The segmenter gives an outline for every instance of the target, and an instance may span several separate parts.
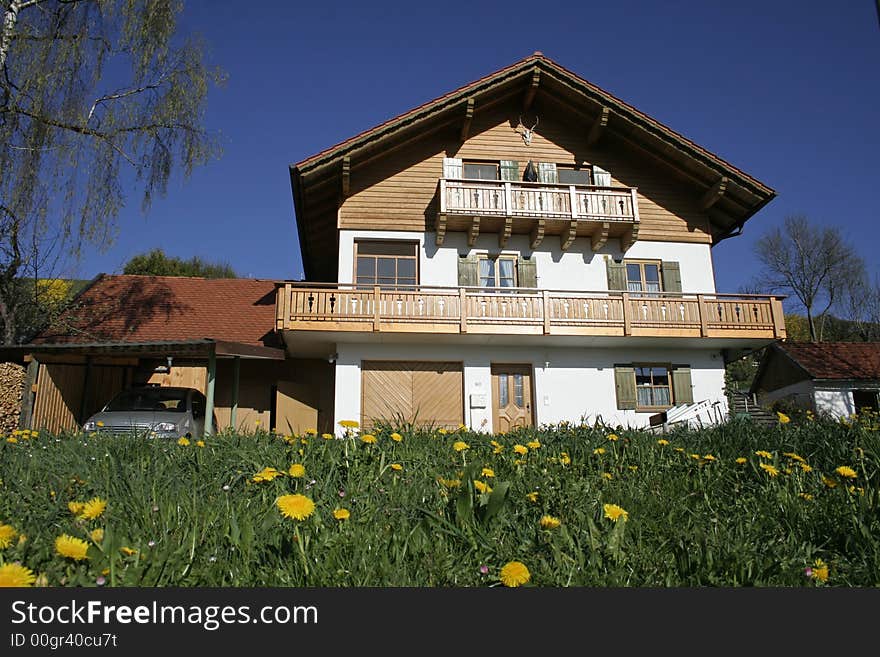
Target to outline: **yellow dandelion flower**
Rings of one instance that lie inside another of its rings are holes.
[[[593,450],[593,454],[596,455],[601,455],[606,453],[606,449],[602,447],[598,447]]]
[[[17,542],[19,547],[24,545],[27,541],[28,539],[27,535],[23,534],[20,534]]]
[[[537,502],[539,494],[536,490],[527,494],[526,497],[530,502]]]
[[[515,459],[514,462],[515,465],[519,466],[524,465],[526,464],[526,460],[520,459]]]
[[[0,587],[31,587],[36,580],[34,573],[29,569],[22,565],[17,563],[8,563],[0,566]]]
[[[317,430],[313,428],[310,428],[305,430],[305,435],[317,436]]]
[[[437,430],[439,434],[444,435],[448,434],[448,432],[445,428],[441,428]]]
[[[299,463],[295,463],[290,466],[288,472],[289,476],[296,478],[301,478],[305,476],[306,471],[304,465]]]
[[[562,452],[560,456],[560,463],[564,466],[570,465],[571,461],[571,459],[568,453],[566,452]]]
[[[635,472],[638,470],[638,466],[636,465],[632,465],[628,466],[628,468],[630,471]]]
[[[479,480],[473,480],[474,487],[478,492],[483,493],[492,493],[492,488],[485,483]]]
[[[403,441],[403,437],[400,433],[395,432],[390,435],[390,438],[395,442],[399,442]]]
[[[619,438],[616,434],[612,433],[613,434],[609,434],[607,438],[610,441],[615,442],[619,440]]]
[[[371,434],[364,434],[361,438],[362,442],[368,444],[375,444],[377,441],[375,436]]]
[[[531,576],[529,570],[522,562],[516,561],[511,561],[504,565],[500,572],[500,578],[503,584],[508,587],[517,587],[528,582]]]
[[[333,512],[333,517],[337,520],[342,521],[350,519],[350,511],[344,508],[336,508]]]
[[[657,440],[657,442],[658,445],[663,446],[669,445],[669,441],[665,439],[661,439]]]
[[[800,463],[804,463],[805,459],[797,454],[793,452],[787,452],[783,453],[783,455],[790,459],[791,459]]]
[[[334,435],[330,433],[322,433],[322,438],[325,440],[330,440],[334,439]]]
[[[808,493],[802,493],[804,492],[800,493],[799,492],[799,497],[807,501],[809,501],[813,500],[813,495]]]
[[[315,503],[309,498],[301,494],[289,494],[281,496],[276,500],[276,504],[283,516],[297,520],[304,520],[313,514],[315,510]]]
[[[708,461],[710,462],[718,460],[711,454],[707,454],[702,457],[704,461]]]
[[[513,447],[513,451],[517,454],[523,456],[528,453],[528,447],[520,444],[515,444]]]
[[[338,424],[344,428],[352,429],[359,427],[359,422],[352,420],[341,420]]]
[[[493,469],[487,467],[483,467],[481,471],[481,475],[484,477],[491,478],[495,477],[495,474]]]
[[[684,453],[684,448],[680,447],[676,447],[675,446],[674,451],[681,453]]]
[[[862,487],[858,487],[851,485],[848,489],[849,493],[854,495],[854,494],[858,493],[860,495],[864,495],[864,490]]]
[[[541,447],[541,443],[539,441],[536,440],[527,442],[527,447],[530,449],[535,450]]]
[[[833,479],[824,475],[822,477],[822,481],[825,486],[829,488],[834,488],[837,486],[837,482]]]
[[[770,453],[764,450],[759,450],[755,452],[757,456],[768,459],[772,459],[773,457],[774,456]]]
[[[612,504],[604,504],[603,507],[604,513],[604,517],[616,522],[620,520],[627,521],[628,519],[628,512],[618,505]]]
[[[204,448],[206,445],[204,441],[203,440],[200,440],[196,441],[196,446],[200,448]]]
[[[602,475],[603,478],[607,480],[611,480],[613,479],[613,475],[612,474],[607,472],[603,472]]]
[[[817,580],[823,582],[827,582],[829,575],[829,566],[821,559],[816,559],[812,571],[812,577]]]
[[[253,476],[252,481],[256,483],[266,482],[271,481],[283,474],[282,472],[273,467],[266,467],[264,468]]]
[[[781,412],[777,412],[778,419],[780,424],[786,424],[790,422],[790,417],[785,414]]]
[[[498,454],[502,453],[504,448],[503,445],[498,442],[494,440],[493,440],[489,443],[494,447],[493,452],[494,454]]]
[[[455,451],[460,452],[469,449],[469,445],[463,441],[457,441],[451,446]]]
[[[803,472],[808,473],[813,471],[813,468],[809,465],[805,463],[798,463],[799,466]]]
[[[88,544],[84,541],[78,538],[72,537],[66,534],[63,534],[55,539],[55,550],[58,555],[78,561],[88,559],[87,552],[88,548]]]
[[[690,457],[693,459],[698,460],[702,457],[698,454],[690,454]]]
[[[762,469],[771,477],[775,477],[779,474],[779,470],[773,466],[769,464],[764,463],[760,463],[759,466]]]
[[[131,556],[135,554],[137,554],[137,550],[134,549],[126,546],[124,546],[120,548],[120,552],[126,556]]]
[[[188,446],[190,445],[190,441],[185,437],[180,437],[177,442],[178,445],[183,446]]]
[[[107,501],[98,497],[94,497],[83,505],[82,509],[79,515],[79,518],[91,520],[98,518],[103,514],[107,506]]]
[[[96,528],[90,532],[90,538],[96,543],[101,543],[104,538],[104,528]]]
[[[75,501],[68,502],[68,508],[71,513],[75,515],[80,515],[84,507],[84,503]]]
[[[557,528],[562,524],[560,519],[550,515],[545,515],[540,518],[539,522],[540,526],[544,529],[551,530]]]
[[[18,534],[17,530],[9,524],[2,524],[0,527],[0,549],[8,548]]]
[[[735,459],[735,463],[742,465],[743,464],[747,463],[747,459],[744,457],[739,457]]]
[[[848,466],[840,466],[835,469],[835,473],[842,477],[850,479],[858,477],[855,470]]]
[[[389,465],[391,469],[398,472],[403,470],[403,466],[401,464],[397,463],[393,463]]]
[[[438,481],[440,484],[446,488],[456,488],[460,487],[461,483],[460,479],[452,479],[446,480],[448,479],[439,478]]]
[[[18,440],[15,436],[11,436],[7,438],[6,441],[8,443],[14,444],[18,442]]]

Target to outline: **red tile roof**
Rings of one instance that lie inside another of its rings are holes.
[[[64,343],[180,341],[208,338],[216,340],[266,346],[279,346],[280,342],[275,331],[275,284],[271,281],[248,279],[216,279],[129,275],[107,275],[101,274],[61,315],[50,327],[32,341],[41,344]]]
[[[782,342],[775,345],[815,379],[880,379],[880,342],[847,343],[843,342],[833,343],[810,343]]]

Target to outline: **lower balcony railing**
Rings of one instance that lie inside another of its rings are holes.
[[[375,332],[532,334],[685,337],[733,337],[784,338],[785,334],[781,297],[750,295],[594,292],[540,290],[525,288],[497,288],[402,286],[392,289],[377,287],[364,288],[346,284],[280,283],[277,293],[276,325],[279,330],[354,331]]]

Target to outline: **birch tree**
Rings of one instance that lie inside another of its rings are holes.
[[[117,217],[133,187],[145,211],[156,196],[162,196],[173,173],[180,171],[184,177],[220,153],[219,141],[203,127],[208,88],[223,81],[223,73],[206,65],[203,44],[197,37],[178,34],[178,21],[183,7],[181,0],[0,0],[0,231],[0,340],[8,344],[20,341],[16,319],[22,304],[33,302],[23,281],[25,276],[37,280],[42,272],[60,262],[79,259],[86,245],[105,248],[117,237]]]

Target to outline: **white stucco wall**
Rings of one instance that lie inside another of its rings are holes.
[[[566,252],[561,251],[558,236],[547,236],[535,252],[530,249],[528,235],[512,235],[506,249],[499,250],[497,233],[480,235],[472,250],[476,252],[523,254],[533,254],[537,271],[537,286],[542,289],[556,290],[603,291],[608,290],[605,255],[622,258],[618,240],[610,240],[600,252],[594,253],[587,238],[578,238]],[[442,247],[436,247],[434,232],[362,231],[340,230],[338,274],[340,283],[351,283],[353,279],[353,252],[355,239],[389,239],[418,241],[420,245],[420,283],[424,286],[445,286],[454,287],[458,285],[458,257],[468,253],[467,236],[460,232],[447,233]],[[625,254],[625,258],[679,261],[683,293],[715,293],[714,273],[709,245],[685,243],[637,241]]]
[[[647,427],[651,413],[618,410],[614,382],[614,365],[635,362],[670,362],[691,367],[694,400],[721,401],[725,410],[723,360],[718,352],[702,350],[539,348],[435,345],[339,344],[337,350],[335,410],[335,420],[359,420],[361,408],[361,385],[360,364],[362,360],[426,360],[464,362],[465,423],[472,429],[492,432],[491,363],[527,363],[533,366],[534,419],[536,425],[557,423],[563,421],[591,423],[600,418],[607,424],[636,427]],[[483,409],[471,409],[468,402],[471,394],[486,394],[490,403]]]
[[[768,406],[777,401],[784,400],[794,403],[800,408],[812,410],[819,414],[828,414],[838,418],[850,416],[857,412],[852,391],[862,389],[877,389],[877,384],[855,381],[828,382],[830,381],[817,382],[806,380],[766,393],[761,397],[761,402]]]

